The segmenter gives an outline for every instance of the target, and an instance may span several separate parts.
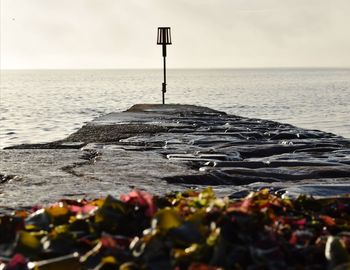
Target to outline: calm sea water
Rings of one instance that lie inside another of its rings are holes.
[[[30,70],[26,71],[1,71],[0,112],[0,148],[16,144],[45,142],[61,139],[78,129],[85,123],[100,115],[111,112],[124,110],[136,103],[159,103],[161,99],[162,70]],[[243,116],[269,119],[294,124],[301,127],[328,131],[350,138],[350,69],[228,69],[206,70],[178,70],[168,70],[168,91],[166,95],[166,103],[181,103],[201,105]]]

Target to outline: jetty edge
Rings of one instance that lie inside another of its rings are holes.
[[[301,129],[292,125],[268,120],[242,117],[200,106],[173,104],[168,105],[148,104],[138,104],[123,112],[112,113],[96,118],[63,140],[41,144],[26,144],[10,147],[0,151],[1,158],[0,167],[0,213],[35,204],[48,204],[64,198],[74,199],[104,197],[108,194],[115,196],[129,192],[131,188],[143,189],[159,196],[170,191],[183,191],[189,188],[204,188],[210,185],[219,196],[242,197],[252,191],[267,187],[275,190],[276,194],[295,197],[301,194],[308,194],[317,197],[327,197],[350,194],[350,140],[334,134],[316,130]]]

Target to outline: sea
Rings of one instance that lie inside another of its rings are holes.
[[[275,68],[273,69],[168,69],[167,74],[167,84],[166,103],[175,103],[200,105],[246,117],[268,119],[291,124],[308,129],[316,129],[334,133],[350,139],[350,69],[306,68]],[[137,103],[160,103],[163,71],[159,69],[132,69],[128,70],[2,70],[0,79],[0,148],[26,143],[41,143],[62,139],[96,117],[112,112],[123,111]]]

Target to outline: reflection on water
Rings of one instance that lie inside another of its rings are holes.
[[[269,119],[294,124],[301,127],[329,131],[350,138],[350,69],[218,69],[214,70],[169,70],[166,103],[183,103],[201,105],[243,116]],[[45,71],[1,71],[0,112],[0,147],[23,143],[45,142],[63,138],[95,117],[108,112],[124,110],[136,103],[161,103],[161,94],[162,70],[47,70]]]

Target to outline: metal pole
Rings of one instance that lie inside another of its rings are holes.
[[[172,45],[170,31],[170,27],[158,27],[157,38],[157,45],[162,45],[163,62],[163,66],[164,70],[163,69],[164,80],[162,84],[162,103],[164,106],[165,102],[166,84],[166,59],[167,51],[166,49],[167,45]]]
[[[166,44],[163,44],[163,58],[164,74],[164,81],[162,85],[162,104],[165,104],[165,100],[166,86]]]
[[[165,100],[166,84],[166,58],[164,55],[163,59],[164,67],[164,80],[162,90],[162,103],[165,104]]]

